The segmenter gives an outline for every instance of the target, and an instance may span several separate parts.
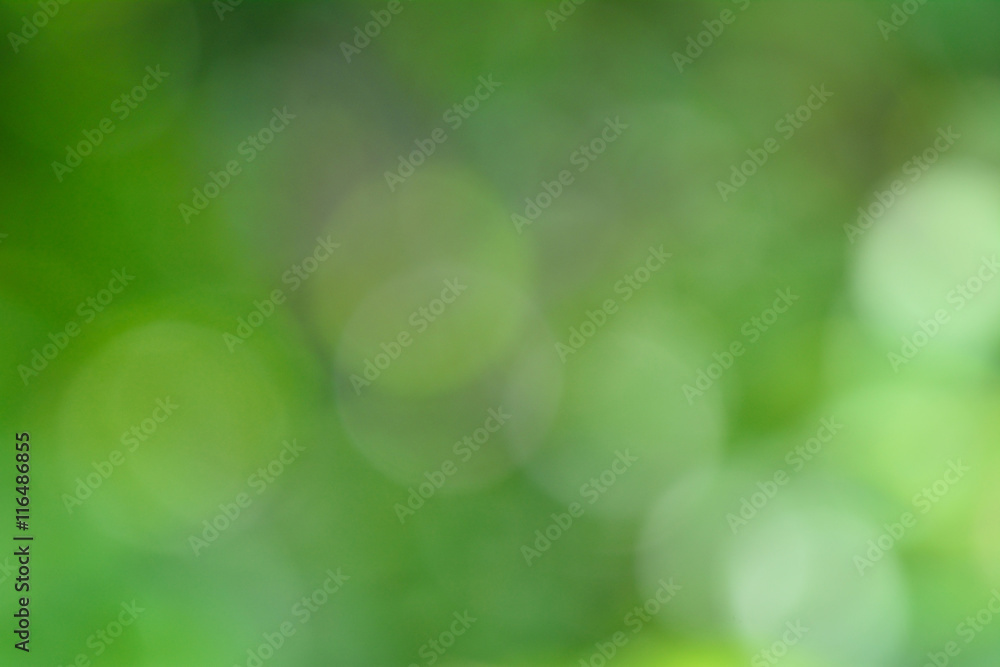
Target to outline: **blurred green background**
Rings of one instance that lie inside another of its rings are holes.
[[[13,649],[13,557],[0,558],[0,607],[6,620],[0,664],[170,667],[212,665],[755,667],[991,666],[1000,652],[1000,489],[998,485],[1000,290],[993,279],[1000,238],[1000,3],[992,2],[395,2],[41,2],[0,4],[0,202],[0,417],[7,440],[1,498],[14,536],[14,433],[29,431],[32,445],[32,639],[30,655]]]

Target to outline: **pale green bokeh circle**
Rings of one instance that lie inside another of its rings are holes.
[[[361,303],[389,280],[412,273],[440,267],[461,268],[492,275],[518,289],[524,289],[530,270],[530,248],[519,242],[510,225],[508,213],[488,186],[459,165],[452,165],[437,155],[432,155],[406,182],[391,193],[383,178],[365,181],[344,197],[333,212],[322,233],[342,244],[340,253],[307,286],[311,315],[331,348],[335,347],[347,320],[353,316]],[[422,303],[424,296],[420,296],[403,316]]]
[[[128,542],[172,550],[187,550],[186,533],[200,531],[199,522],[218,513],[218,503],[232,502],[236,495],[247,490],[246,479],[255,468],[274,457],[283,439],[290,436],[289,389],[278,384],[263,362],[248,349],[232,355],[224,345],[220,331],[183,321],[159,321],[133,328],[112,339],[83,366],[69,384],[56,418],[61,441],[74,443],[60,459],[61,491],[70,495],[80,479],[94,472],[92,462],[108,461],[112,450],[119,450],[126,459],[74,513],[93,523],[96,529]],[[132,453],[122,438],[131,428],[154,416],[158,400],[168,398],[179,406]]]
[[[694,351],[700,347],[676,322],[686,320],[683,308],[663,308],[653,297],[626,302],[574,353],[565,354],[565,389],[551,434],[527,465],[531,477],[546,491],[563,502],[582,502],[589,512],[611,516],[635,516],[645,511],[670,483],[694,468],[713,464],[718,457],[725,426],[719,390],[711,391],[690,404],[681,388],[697,374],[691,360],[701,358]],[[585,497],[580,488],[603,475],[615,480],[595,499],[590,486]],[[638,458],[623,473],[607,474],[620,456]],[[556,334],[561,344],[569,346],[570,328]],[[559,357],[554,345],[551,354]]]
[[[1000,278],[995,267],[984,266],[984,260],[1000,263],[1000,175],[976,164],[957,160],[946,153],[914,182],[906,171],[898,175],[908,190],[893,201],[855,243],[858,247],[852,275],[853,298],[863,318],[897,352],[902,346],[901,336],[911,338],[921,330],[920,323],[932,319],[942,309],[949,316],[925,346],[961,349],[970,345],[985,350],[1000,330]],[[875,198],[861,203],[862,207],[876,206]],[[966,295],[958,287],[971,281]],[[889,182],[879,185],[879,191],[889,191]]]
[[[801,621],[809,630],[796,645],[794,652],[835,658],[847,664],[880,663],[897,654],[907,632],[907,595],[904,577],[894,552],[889,552],[861,577],[852,558],[865,552],[867,540],[876,535],[876,526],[850,511],[831,507],[830,497],[845,494],[836,484],[824,484],[822,498],[800,486],[780,492],[787,495],[780,504],[756,518],[729,551],[725,571],[732,612],[741,633],[750,645],[767,645],[781,637],[788,622]]]
[[[430,266],[423,269],[394,277],[364,299],[344,328],[337,351],[337,366],[340,373],[368,380],[385,391],[404,396],[433,394],[472,380],[492,367],[513,343],[523,325],[529,306],[528,299],[513,285],[494,276],[462,267]]]
[[[353,445],[378,469],[404,485],[424,483],[449,461],[459,468],[442,489],[445,493],[478,488],[505,475],[539,445],[550,424],[561,389],[563,368],[550,354],[552,336],[541,317],[524,295],[505,289],[500,284],[469,280],[469,295],[460,295],[450,308],[462,308],[461,299],[480,299],[477,305],[494,303],[518,308],[505,325],[521,322],[514,331],[483,327],[478,315],[491,319],[498,311],[493,307],[472,312],[473,317],[456,323],[448,311],[422,334],[414,334],[411,346],[399,348],[399,355],[369,386],[355,385],[351,376],[364,377],[364,369],[357,360],[350,360],[346,342],[337,361],[339,370],[336,382],[339,413]],[[371,342],[391,340],[378,334],[350,339],[354,330],[349,323],[345,340],[368,345],[368,359],[384,353]],[[482,437],[481,430],[505,416],[510,417],[482,444],[465,442],[467,438]],[[491,335],[504,334],[503,345],[492,350],[483,347]],[[373,312],[373,316],[386,313],[384,301]],[[440,286],[436,276],[426,284]],[[501,299],[486,300],[482,297],[496,296]],[[494,295],[484,292],[493,287]]]

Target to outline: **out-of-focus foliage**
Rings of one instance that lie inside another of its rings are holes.
[[[904,667],[944,659],[964,667],[993,666],[1000,652],[999,597],[998,387],[1000,208],[1000,4],[988,2],[409,2],[43,2],[0,5],[0,318],[0,417],[6,438],[28,430],[33,448],[33,637],[30,657],[3,646],[0,664],[164,666],[220,665],[718,667]],[[0,557],[0,609],[11,624],[13,576]],[[114,627],[125,602],[145,610],[125,629]],[[4,474],[2,508],[13,508],[14,490]]]

